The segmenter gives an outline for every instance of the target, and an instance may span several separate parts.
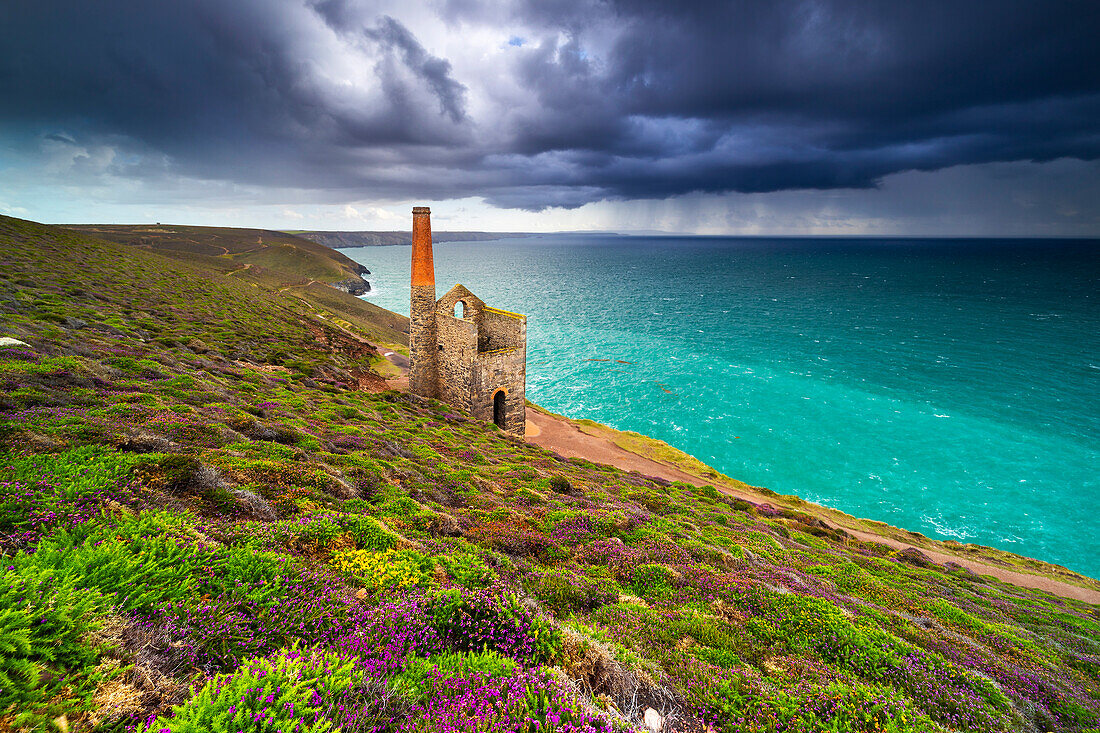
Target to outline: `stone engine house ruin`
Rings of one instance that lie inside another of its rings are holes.
[[[525,428],[526,316],[490,307],[460,283],[436,301],[429,207],[413,207],[412,288],[410,314],[410,359],[409,387],[411,392],[424,397],[438,399],[470,412],[474,418],[494,423],[507,432],[523,436]]]

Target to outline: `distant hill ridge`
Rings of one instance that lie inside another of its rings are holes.
[[[370,291],[370,284],[361,276],[371,274],[366,267],[325,245],[305,238],[274,230],[171,225],[159,224],[153,225],[72,225],[66,228],[121,244],[143,248],[191,261],[203,260],[212,266],[240,272],[246,270],[262,271],[282,280],[286,286],[305,286],[319,281],[353,295],[361,295]]]
[[[288,233],[336,249],[368,246],[411,245],[411,231],[293,231]],[[534,236],[530,233],[512,232],[486,232],[464,231],[459,232],[435,231],[432,239],[437,242],[486,241],[504,238],[513,238]]]

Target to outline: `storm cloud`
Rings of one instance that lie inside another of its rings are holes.
[[[660,199],[683,194],[869,188],[891,174],[1013,161],[1096,160],[1100,154],[1100,12],[1095,2],[794,0],[761,2],[624,0],[407,3],[342,0],[178,0],[174,2],[42,0],[0,7],[0,137],[11,159],[53,155],[73,164],[55,169],[67,177],[169,180],[175,177],[305,193],[315,201],[483,198],[494,205],[532,210],[605,200]]]

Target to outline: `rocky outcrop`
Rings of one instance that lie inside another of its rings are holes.
[[[365,294],[371,291],[370,283],[361,277],[353,277],[338,282],[330,283],[331,287],[356,296]]]

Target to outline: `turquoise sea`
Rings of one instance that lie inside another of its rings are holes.
[[[1100,241],[653,237],[557,235],[474,243],[436,243],[437,293],[460,281],[494,306],[528,314],[528,398],[553,411],[659,437],[737,479],[936,537],[991,545],[1053,562],[1100,578]],[[407,315],[410,247],[394,246],[342,250],[372,270],[370,301]]]

